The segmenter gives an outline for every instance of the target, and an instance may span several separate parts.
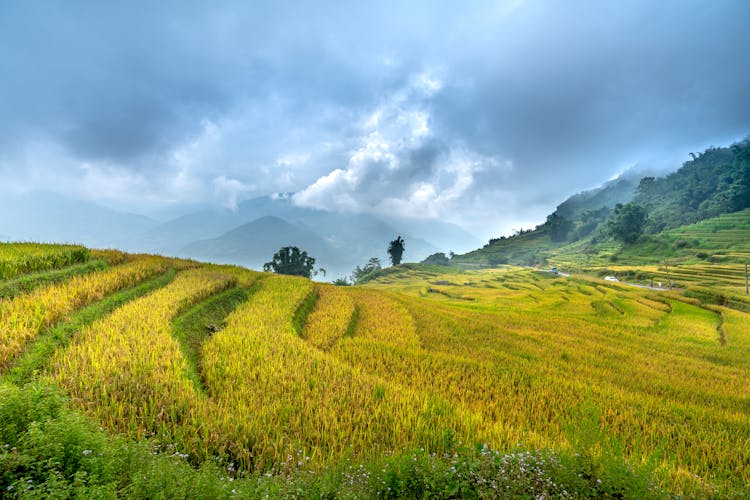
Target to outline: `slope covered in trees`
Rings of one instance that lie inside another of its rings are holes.
[[[726,148],[711,148],[697,155],[693,155],[694,159],[685,163],[679,170],[663,178],[644,177],[640,182],[637,194],[633,202],[644,207],[648,212],[647,233],[653,233],[744,209],[750,207],[750,138]]]
[[[608,183],[601,188],[572,196],[557,207],[544,223],[529,231],[521,231],[511,236],[492,239],[482,248],[454,258],[451,262],[466,265],[495,265],[507,263],[530,265],[545,263],[551,255],[571,253],[593,256],[606,254],[611,256],[620,252],[628,253],[630,247],[646,244],[655,240],[664,240],[659,235],[666,231],[711,218],[740,211],[750,207],[750,138],[727,147],[712,147],[699,154],[691,154],[693,158],[676,171],[664,177],[643,176],[635,185],[633,179],[622,179]],[[645,251],[656,260],[670,255],[670,249],[662,245],[650,245]]]

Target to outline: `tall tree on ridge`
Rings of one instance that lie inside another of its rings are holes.
[[[390,257],[390,259],[393,265],[399,265],[401,262],[403,253],[405,249],[405,242],[400,235],[396,239],[391,241],[387,251]]]

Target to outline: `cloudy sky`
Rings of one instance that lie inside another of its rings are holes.
[[[689,153],[713,145],[725,145],[750,135],[750,1],[462,1],[292,2],[135,2],[6,0],[0,3],[0,191],[48,190],[143,214],[208,203],[230,206],[246,198],[291,191],[297,204],[328,209],[438,217],[460,223],[482,238],[537,224],[571,193],[599,184],[629,168],[677,168]]]

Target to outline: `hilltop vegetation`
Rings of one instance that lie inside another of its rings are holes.
[[[599,210],[603,207],[612,207],[618,203],[627,203],[631,201],[635,195],[639,184],[640,178],[631,174],[627,174],[606,183],[601,187],[580,193],[571,196],[557,207],[555,211],[556,214],[569,220],[579,220],[587,211],[595,211]]]
[[[26,290],[1,300],[0,486],[9,495],[183,496],[199,491],[208,496],[294,496],[465,496],[480,495],[609,496],[716,495],[748,494],[750,454],[736,443],[750,440],[746,394],[750,340],[741,326],[750,320],[741,295],[704,283],[683,293],[646,291],[581,276],[565,278],[513,266],[481,271],[450,271],[442,266],[402,265],[375,273],[365,287],[336,287],[299,278],[153,256],[94,251],[87,253],[102,266],[65,274],[80,264],[59,263],[60,281],[35,280]],[[44,251],[65,253],[66,248],[50,246]]]
[[[664,178],[645,177],[640,182],[638,192],[633,202],[644,207],[649,214],[648,232],[653,233],[729,213],[735,212],[750,207],[750,138],[726,148],[711,148],[697,155],[693,155],[694,159],[686,163],[677,171]]]
[[[599,189],[572,196],[558,207],[548,218],[546,222],[529,231],[521,231],[512,236],[493,239],[482,248],[453,258],[450,263],[468,266],[510,264],[533,265],[565,261],[559,257],[577,254],[579,258],[574,268],[581,268],[605,254],[611,256],[633,257],[655,263],[674,256],[674,246],[669,244],[677,228],[750,208],[750,140],[746,139],[729,147],[709,149],[696,155],[675,172],[663,178],[643,177],[636,185],[632,178],[624,178],[611,182]],[[748,227],[746,218],[741,217],[737,219],[725,218],[715,226],[724,231],[745,231]],[[643,222],[621,231],[621,214],[639,212],[644,214]],[[716,253],[725,251],[720,240],[716,246],[705,248]],[[700,243],[687,242],[678,248],[696,248]],[[731,244],[737,237],[726,233]],[[726,226],[731,222],[737,222],[732,227]],[[685,252],[677,252],[681,257]]]

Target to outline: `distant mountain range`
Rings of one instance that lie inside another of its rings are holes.
[[[282,246],[295,245],[305,250],[317,260],[316,264],[326,269],[332,277],[348,275],[355,266],[364,264],[370,257],[377,257],[385,262],[388,242],[401,234],[407,241],[406,259],[417,261],[436,251],[476,246],[479,240],[455,225],[432,220],[428,222],[399,218],[386,219],[367,214],[344,214],[296,206],[288,196],[254,198],[239,204],[235,210],[225,209],[204,210],[183,216],[160,225],[147,232],[142,241],[145,248],[152,251],[164,251],[176,255],[220,262],[229,262],[259,268]]]
[[[649,213],[647,232],[653,233],[750,206],[750,145],[744,141],[727,148],[710,148],[665,178],[650,177],[644,172],[629,172],[597,188],[572,195],[557,207],[544,224],[510,237],[495,238],[479,249],[481,242],[458,226],[440,221],[332,212],[294,205],[291,195],[264,196],[244,201],[233,209],[218,207],[199,210],[162,222],[141,215],[118,212],[92,203],[78,201],[49,193],[3,196],[0,217],[0,239],[83,243],[91,247],[124,249],[128,251],[157,253],[219,263],[231,263],[259,269],[283,246],[297,246],[316,259],[316,266],[326,269],[328,279],[349,275],[354,267],[363,265],[373,256],[387,264],[387,243],[400,234],[406,241],[405,261],[417,262],[436,252],[457,252],[453,263],[474,265],[535,264],[544,260],[550,251],[578,242],[596,242],[608,239],[604,228],[614,205],[633,201],[647,208]],[[555,224],[566,226],[564,238],[555,237]]]
[[[134,249],[138,246],[133,243],[145,233],[159,224],[156,220],[140,215],[118,212],[93,203],[75,200],[44,191],[20,195],[16,194],[2,194],[0,205],[0,231],[6,240],[83,243],[92,247]]]
[[[297,246],[316,258],[316,265],[327,269],[329,279],[348,275],[356,265],[364,265],[371,256],[387,262],[387,243],[399,234],[406,239],[405,260],[418,261],[437,251],[466,251],[479,245],[479,240],[455,225],[438,221],[391,217],[387,218],[364,214],[344,214],[296,206],[288,196],[259,197],[240,203],[235,209],[215,208],[200,210],[161,223],[144,216],[117,212],[92,203],[78,201],[49,193],[34,193],[3,198],[9,203],[0,212],[0,232],[7,239],[82,243],[92,247],[114,247],[132,251],[158,253],[217,262],[239,264],[258,269],[282,246]]]
[[[312,256],[328,256],[336,253],[336,248],[314,232],[293,225],[280,218],[272,216],[265,216],[256,220],[233,229],[215,238],[194,241],[185,246],[179,253],[193,256],[198,259],[224,263],[238,263],[243,265],[256,267],[269,260],[271,255],[282,246],[297,246],[306,251]]]
[[[646,210],[645,236],[750,207],[750,139],[725,148],[710,148],[665,177],[648,176],[645,172],[629,172],[597,188],[570,196],[537,228],[509,237],[494,238],[482,248],[478,239],[455,225],[434,220],[340,213],[296,206],[289,195],[258,197],[241,203],[234,209],[219,207],[199,210],[162,222],[138,214],[122,213],[92,203],[74,200],[55,194],[42,192],[20,195],[3,194],[0,200],[0,239],[81,243],[93,248],[119,248],[128,251],[157,253],[215,262],[239,264],[259,270],[281,246],[297,246],[316,259],[316,265],[328,271],[328,279],[344,276],[373,256],[387,264],[387,243],[400,234],[406,241],[405,261],[419,261],[436,252],[457,252],[452,263],[472,265],[536,264],[545,260],[553,250],[567,248],[574,253],[601,253],[599,247],[612,244],[605,229],[613,207],[619,203],[634,202]]]

